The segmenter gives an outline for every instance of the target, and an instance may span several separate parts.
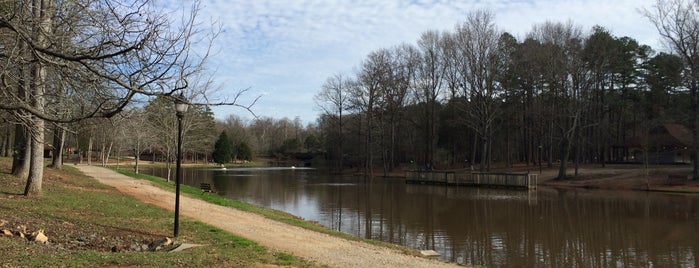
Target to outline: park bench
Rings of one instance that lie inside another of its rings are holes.
[[[206,192],[213,193],[214,191],[210,183],[200,183],[200,190],[201,188],[202,192]]]

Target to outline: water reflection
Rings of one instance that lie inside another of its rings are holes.
[[[332,176],[317,170],[300,169],[258,170],[205,170],[185,169],[185,183],[196,186],[203,182],[210,183],[224,196],[288,212],[336,230],[362,237],[406,245],[418,249],[435,249],[448,261],[495,267],[696,267],[699,242],[694,236],[699,230],[699,210],[697,197],[651,193],[540,189],[536,192],[477,188],[407,185],[399,180],[376,179],[367,181],[360,177]]]

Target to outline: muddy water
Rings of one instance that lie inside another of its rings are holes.
[[[220,195],[288,212],[306,219],[316,221],[330,228],[358,236],[400,244],[419,249],[432,249],[441,254],[441,258],[458,263],[494,267],[699,267],[699,196],[676,195],[657,193],[543,189],[534,192],[513,190],[413,185],[407,185],[400,180],[375,179],[366,181],[359,177],[330,175],[318,170],[294,169],[184,170],[184,182],[197,187],[202,182],[210,182]],[[165,172],[153,171],[157,176]]]

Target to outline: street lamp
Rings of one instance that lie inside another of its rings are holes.
[[[181,167],[182,135],[182,119],[189,106],[185,97],[181,93],[178,97],[177,95],[174,100],[175,104],[176,113],[178,124],[177,147],[176,172],[176,187],[175,204],[174,233],[174,237],[177,237],[179,232],[179,207],[180,193],[181,171]]]

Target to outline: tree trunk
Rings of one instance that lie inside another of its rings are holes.
[[[41,195],[43,178],[44,158],[44,132],[45,122],[38,117],[32,116],[31,123],[30,138],[31,144],[30,148],[31,154],[29,164],[29,173],[24,193],[25,196],[37,196]],[[40,62],[35,71],[36,81],[35,79],[33,102],[33,108],[42,113],[44,109],[44,96],[46,76],[45,68]]]
[[[106,164],[105,160],[106,156],[106,145],[104,139],[105,139],[103,136],[102,141],[100,144],[101,145],[100,150],[99,158],[100,162],[100,165],[105,166]]]
[[[338,143],[339,160],[338,167],[338,171],[341,172],[343,171],[344,167],[343,163],[344,159],[344,145],[343,126],[343,122],[342,113],[341,110],[339,114],[338,131],[339,139]]]
[[[137,141],[136,146],[137,147],[133,150],[135,159],[135,173],[137,174],[139,173],[139,169],[140,151],[140,141]]]
[[[506,164],[507,168],[511,168],[512,167],[511,150],[511,143],[510,130],[509,122],[505,128],[506,136],[506,153]]]
[[[389,171],[393,171],[395,167],[395,158],[396,138],[396,124],[394,119],[392,117],[391,122],[391,132],[390,130],[391,139],[388,159],[389,157]]]
[[[547,164],[548,168],[552,168],[553,166],[553,143],[553,121],[551,121],[549,127],[549,143],[547,147],[548,148],[547,153]]]
[[[138,174],[139,172],[139,163],[140,157],[138,153],[135,153],[135,173]]]
[[[20,123],[15,126],[15,135],[14,140],[12,174],[21,179],[27,179],[29,172],[29,163],[31,155],[29,130],[27,125]],[[19,84],[17,89],[19,98],[23,98],[25,101],[29,102],[30,81],[32,80],[32,67],[28,65],[20,66],[21,70]],[[19,49],[24,50],[26,46],[26,42],[19,42]],[[24,111],[18,111],[18,116],[23,117],[27,115]]]
[[[52,163],[51,167],[55,169],[61,169],[63,164],[63,150],[65,137],[66,133],[65,129],[58,125],[56,125],[54,129],[54,133],[53,140],[54,151],[52,157]]]
[[[170,154],[171,156],[171,152],[170,148],[167,148],[167,152],[165,160],[166,161],[167,175],[167,181],[169,182],[171,179],[171,159]]]
[[[693,180],[699,180],[699,86],[696,81],[692,81],[690,92],[691,96],[691,104],[692,140],[693,147],[692,150],[692,157],[693,169],[692,176]]]
[[[31,145],[30,147],[31,153],[29,169],[29,173],[24,193],[25,196],[37,196],[41,195],[42,191],[44,160],[44,146],[43,142],[44,138],[44,134],[43,130],[44,126],[44,120],[37,118],[33,118],[33,128],[38,130],[31,136]]]
[[[575,157],[574,166],[575,172],[573,176],[577,178],[579,174],[579,167],[581,159],[583,143],[582,140],[582,135],[583,134],[579,133],[576,135],[577,139],[577,143],[575,147]]]
[[[93,137],[93,131],[90,131],[90,133],[88,141],[88,149],[86,153],[87,160],[88,164],[89,165],[91,166],[92,155]]]
[[[477,134],[474,133],[473,136],[473,141],[471,149],[471,155],[470,166],[472,167],[475,165],[476,161],[477,149],[478,143],[478,139]]]
[[[17,124],[16,126],[14,143],[12,173],[15,176],[21,179],[27,179],[29,172],[29,162],[31,154],[30,145],[29,135],[25,126],[21,124]]]
[[[27,181],[24,193],[27,196],[36,196],[41,195],[42,187],[44,160],[43,150],[44,148],[44,132],[45,124],[44,120],[34,116],[31,121],[31,149],[32,153],[30,163],[29,175]],[[35,41],[40,46],[45,46],[47,42],[47,35],[51,33],[51,12],[53,4],[52,0],[37,0],[38,4],[32,7],[33,15],[40,24],[35,29]],[[45,64],[41,62],[37,62],[33,75],[33,87],[32,106],[38,113],[43,113],[45,108],[45,97],[48,79]]]
[[[481,167],[478,169],[482,172],[484,172],[486,171],[488,155],[488,142],[487,137],[484,136],[482,139],[482,144],[481,159],[479,167]]]
[[[367,121],[366,134],[367,132],[366,141],[366,150],[367,150],[366,154],[365,173],[368,177],[372,178],[373,176],[373,161],[372,142],[373,144],[372,138],[372,134],[373,116],[368,114],[367,117]],[[370,109],[368,113],[372,113]]]
[[[104,146],[103,145],[102,162],[102,166],[107,166],[107,165],[109,162],[109,157],[110,157],[113,146],[113,142],[110,142],[108,147]]]
[[[561,154],[560,161],[559,170],[558,174],[557,179],[561,180],[566,178],[567,168],[567,161],[570,149],[570,143],[569,138],[564,135],[562,138],[560,146],[560,156]]]
[[[169,182],[170,182],[171,174],[171,165],[169,157],[168,158],[166,161],[167,176],[166,181]]]
[[[2,156],[5,157],[9,157],[11,149],[10,150],[11,145],[12,133],[12,129],[11,127],[7,127],[6,130],[6,135],[5,135],[3,140],[2,141]]]
[[[77,139],[78,135],[76,132],[75,137],[75,150],[77,151],[78,155],[78,164],[81,164],[82,166],[83,160],[83,152],[84,151],[80,150],[80,140],[78,137]]]

